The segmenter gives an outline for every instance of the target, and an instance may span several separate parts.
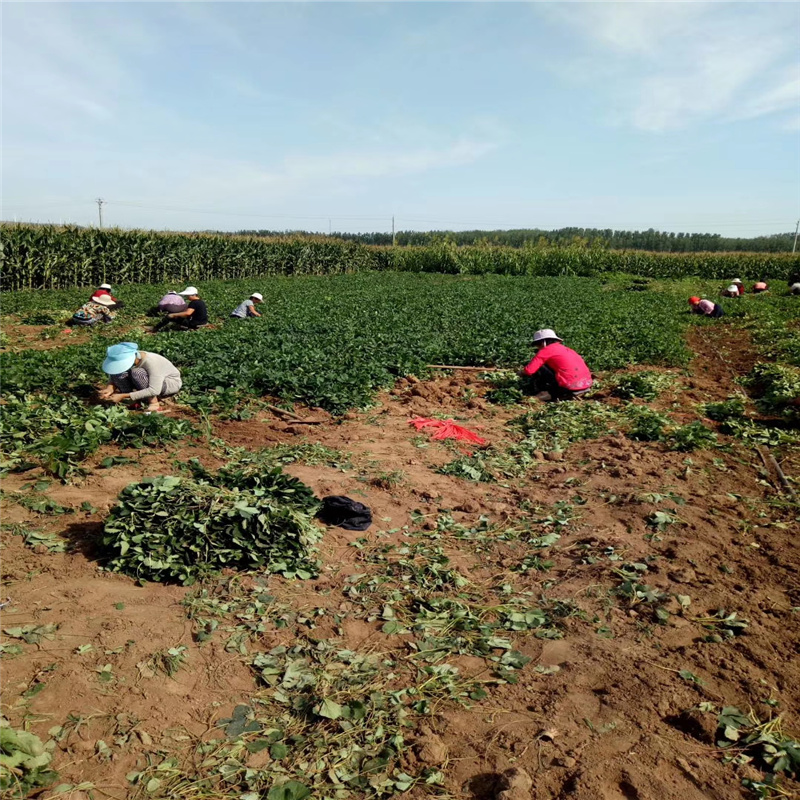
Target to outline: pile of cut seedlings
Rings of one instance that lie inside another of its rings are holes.
[[[310,488],[277,467],[266,468],[251,462],[239,462],[212,473],[193,460],[191,477],[166,476],[146,479],[128,486],[122,491],[106,522],[102,542],[108,557],[108,568],[142,580],[190,584],[224,568],[240,570],[263,569],[289,577],[310,578],[319,572],[314,545],[322,533],[312,520],[319,504]]]

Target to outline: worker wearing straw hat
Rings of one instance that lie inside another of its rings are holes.
[[[565,346],[562,339],[551,329],[541,329],[534,334],[533,344],[537,352],[533,359],[522,371],[522,375],[530,378],[530,389],[538,399],[545,401],[573,399],[582,395],[592,387],[593,381],[591,374],[583,358],[575,351]]]
[[[118,305],[114,301],[110,295],[101,295],[98,297],[92,298],[73,314],[69,324],[76,326],[92,326],[98,323],[108,324],[113,322],[116,317]]]
[[[116,403],[128,400],[134,403],[147,400],[147,411],[161,411],[159,400],[176,395],[182,386],[182,380],[179,370],[166,358],[158,354],[140,351],[136,342],[124,342],[109,347],[101,369],[109,376],[109,384],[98,392],[100,398]]]
[[[263,302],[263,297],[259,292],[254,292],[251,296],[240,304],[231,314],[232,318],[244,319],[248,317],[259,317],[262,315],[256,310],[255,306]]]

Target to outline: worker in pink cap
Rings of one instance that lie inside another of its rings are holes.
[[[522,375],[530,378],[530,388],[537,398],[544,401],[573,399],[587,392],[593,386],[593,380],[590,372],[582,357],[575,351],[565,346],[562,339],[551,329],[541,329],[534,334],[533,344],[536,349],[536,355],[522,371]]]
[[[764,281],[757,281],[753,286],[753,293],[757,294],[765,292],[768,290],[768,284]]]

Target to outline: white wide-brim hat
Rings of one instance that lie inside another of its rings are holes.
[[[251,294],[251,298],[254,298],[260,301],[263,301],[263,297],[261,293],[255,292]]]
[[[92,299],[92,302],[105,306],[112,306],[116,304],[114,300],[110,297],[106,295],[102,295]]]
[[[178,294],[185,296],[197,295],[199,293],[197,288],[193,286],[189,286]]]
[[[559,341],[564,341],[551,329],[541,329],[533,334],[533,342],[534,344],[546,339],[555,339]]]

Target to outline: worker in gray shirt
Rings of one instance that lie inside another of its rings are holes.
[[[107,356],[102,365],[103,371],[109,375],[109,384],[99,392],[99,397],[117,404],[127,399],[134,403],[147,400],[146,411],[161,411],[159,400],[173,396],[182,388],[182,381],[180,372],[169,360],[158,354],[140,351],[137,344],[132,342],[124,342],[107,348]]]
[[[257,292],[251,295],[250,298],[244,301],[231,313],[231,317],[243,319],[249,317],[259,317],[262,315],[256,311],[255,306],[259,304],[263,301],[263,296]]]

